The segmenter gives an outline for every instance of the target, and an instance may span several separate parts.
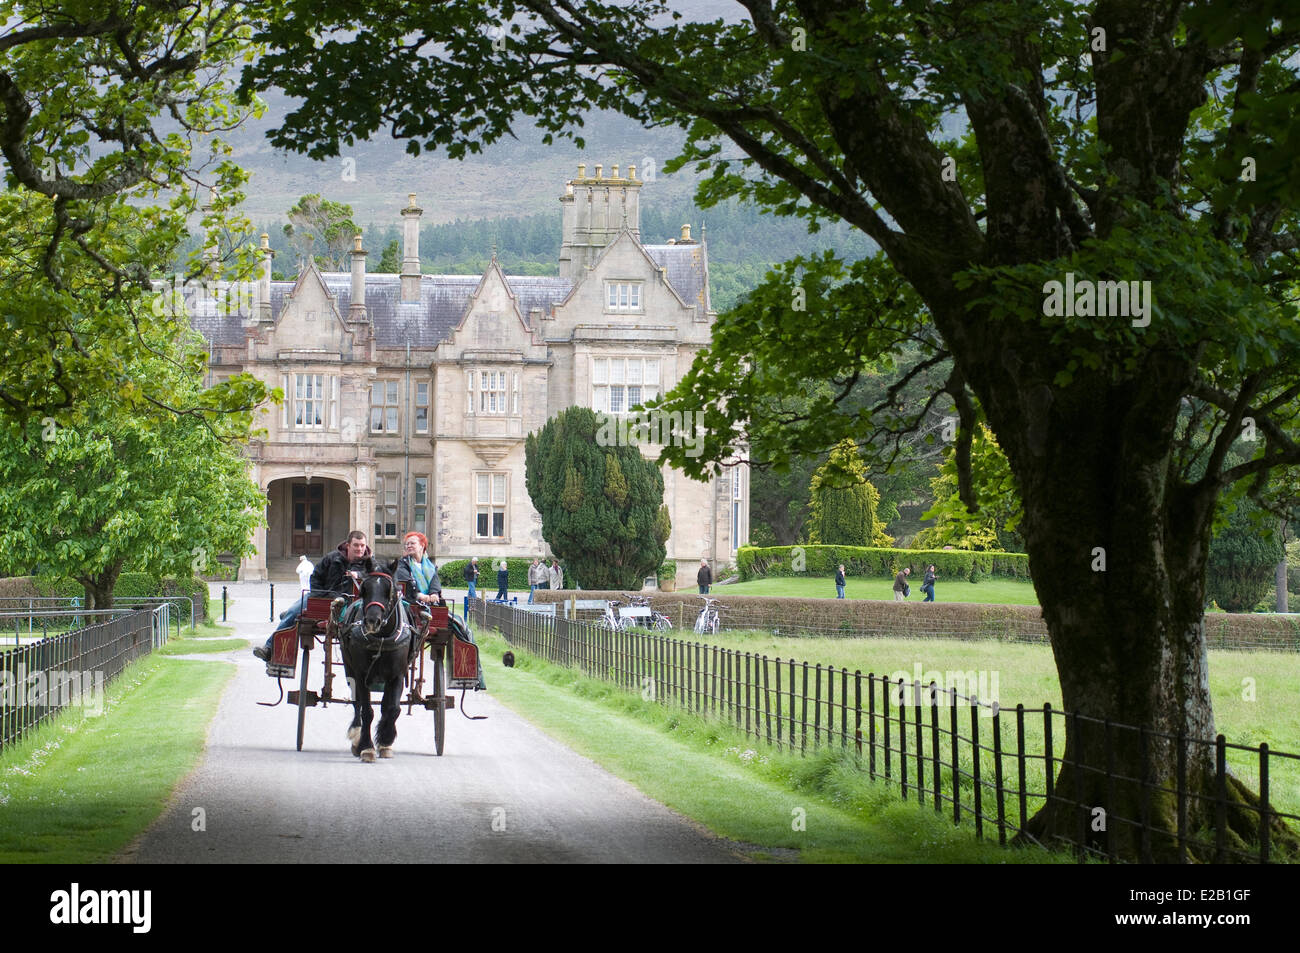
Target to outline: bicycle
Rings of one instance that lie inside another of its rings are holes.
[[[635,624],[655,632],[662,632],[669,631],[673,626],[667,616],[654,610],[648,598],[643,596],[624,596],[628,599],[630,608],[640,610],[648,610],[638,614],[645,623],[633,623],[630,616],[623,616],[625,624]]]
[[[694,633],[699,634],[711,633],[716,636],[719,628],[719,614],[717,610],[727,608],[718,604],[716,600],[707,598],[695,622]]]
[[[627,627],[625,620],[621,618],[617,610],[620,605],[618,601],[608,601],[603,614],[597,625],[611,631],[622,631]]]

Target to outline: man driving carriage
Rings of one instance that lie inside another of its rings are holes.
[[[352,598],[353,592],[352,582],[353,574],[363,575],[377,570],[365,533],[359,530],[352,530],[344,542],[317,564],[311,576],[309,594],[316,596]],[[292,626],[304,609],[306,596],[294,602],[280,617],[276,631]],[[255,656],[263,660],[270,660],[273,636],[268,638],[264,645],[253,650]]]

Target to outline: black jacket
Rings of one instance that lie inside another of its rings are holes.
[[[697,574],[697,584],[701,586],[711,585],[712,581],[712,574],[711,569],[706,565],[702,565]]]
[[[376,571],[376,565],[368,545],[361,559],[351,562],[346,555],[347,545],[346,540],[317,564],[311,576],[310,585],[312,591],[316,593],[338,595],[351,598],[353,589],[347,574],[349,570],[367,573]]]
[[[466,564],[463,573],[464,580],[467,582],[474,582],[479,574],[479,570],[477,568],[472,562]]]
[[[509,579],[508,570],[497,570],[497,582],[499,589],[503,590],[507,588]]]
[[[846,585],[846,581],[845,574],[841,571],[837,570],[835,578],[835,585],[840,586]]]

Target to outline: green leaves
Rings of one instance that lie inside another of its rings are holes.
[[[210,185],[218,189],[213,211],[203,221],[208,246],[224,233],[247,231],[240,217],[231,213],[247,176],[231,162],[220,132],[260,109],[256,103],[234,108],[231,83],[222,73],[243,57],[253,9],[238,2],[200,7],[109,2],[50,6],[24,2],[4,4],[9,30],[0,60],[6,107],[0,146],[4,150],[6,190],[0,197],[0,284],[5,287],[6,360],[0,366],[0,416],[23,418],[30,413],[51,414],[70,424],[93,394],[95,402],[118,400],[126,407],[176,407],[175,396],[148,379],[127,380],[124,375],[134,356],[174,340],[181,331],[154,312],[151,279],[163,275]],[[244,278],[252,271],[249,257],[231,251],[225,246],[227,277]]]
[[[534,507],[542,517],[542,536],[565,567],[567,579],[579,581],[584,588],[639,589],[645,577],[653,574],[664,559],[670,526],[667,508],[663,504],[663,477],[655,463],[644,458],[635,446],[620,446],[613,418],[602,418],[585,408],[570,407],[546,423],[541,430],[525,438],[526,485]]]

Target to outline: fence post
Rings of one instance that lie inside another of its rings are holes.
[[[274,584],[269,582],[270,602],[270,621],[275,622],[274,601]]]
[[[1019,791],[1018,798],[1020,822],[1019,829],[1022,833],[1026,829],[1027,819],[1026,767],[1025,760],[1024,723],[1025,710],[1023,703],[1017,705],[1016,714],[1017,740],[1018,783]]]
[[[868,724],[869,728],[868,735],[869,776],[873,781],[875,777],[875,684],[874,673],[869,672],[867,677],[868,681]]]
[[[979,741],[978,716],[978,699],[972,695],[970,699],[971,725],[972,729],[973,777],[973,789],[974,793],[973,804],[976,832],[977,838],[982,838],[982,792],[981,769],[981,755]]]
[[[930,685],[931,719],[932,770],[934,808],[937,813],[942,811],[941,796],[940,739],[938,721],[939,717],[937,700],[938,690],[936,683],[932,681]]]
[[[900,677],[899,684],[899,703],[898,708],[899,722],[899,749],[900,777],[902,796],[905,801],[908,795],[908,761],[906,708],[907,692],[904,681]],[[914,702],[919,702],[919,688],[914,682],[911,687]]]
[[[855,690],[855,749],[859,760],[862,754],[862,706],[861,683],[861,670],[855,670],[854,680]]]
[[[1259,836],[1260,844],[1260,864],[1268,864],[1270,847],[1269,840],[1269,782],[1268,763],[1269,747],[1267,743],[1261,743],[1259,748],[1260,762],[1259,780],[1260,822]]]
[[[952,764],[953,814],[953,825],[959,824],[961,811],[960,798],[959,724],[957,693],[955,685],[951,688],[950,716]]]
[[[819,747],[820,738],[821,716],[821,679],[822,669],[820,663],[817,663],[815,669],[814,723],[814,751]]]
[[[995,778],[995,784],[999,845],[1006,846],[1005,802],[1003,780],[1002,747],[1000,721],[1000,706],[995,700],[992,704],[993,729],[994,737]]]
[[[227,587],[223,585],[222,590],[222,622],[228,621],[227,620],[228,592]]]

